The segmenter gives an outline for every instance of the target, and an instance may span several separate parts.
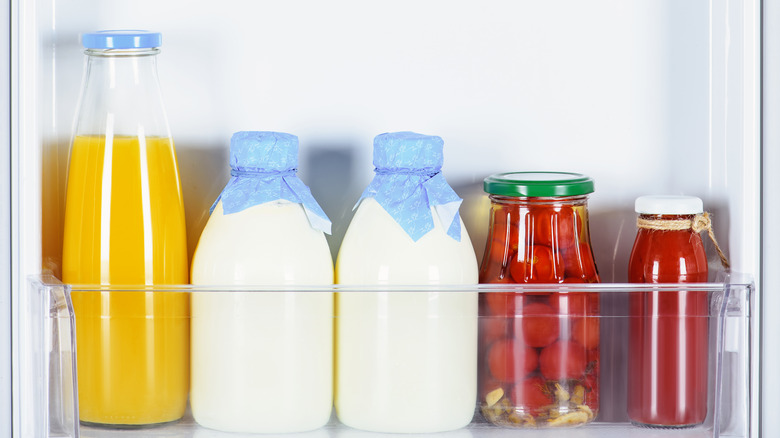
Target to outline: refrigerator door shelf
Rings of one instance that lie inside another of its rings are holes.
[[[600,327],[600,408],[595,421],[585,426],[566,429],[567,437],[643,437],[668,436],[669,431],[636,427],[630,424],[625,410],[627,393],[633,387],[627,378],[628,337],[624,335],[629,329],[629,299],[639,293],[668,294],[683,290],[708,293],[708,403],[707,416],[702,426],[675,431],[674,437],[751,437],[749,391],[753,377],[750,372],[751,356],[751,320],[754,310],[754,286],[751,280],[737,282],[732,276],[722,283],[675,285],[599,284],[577,285],[577,292],[598,294],[600,305],[599,323]],[[29,279],[27,299],[24,304],[26,322],[22,340],[30,346],[22,359],[23,379],[35,390],[24,398],[23,421],[23,436],[66,437],[163,436],[192,437],[226,437],[243,436],[206,429],[195,422],[189,409],[181,421],[160,427],[129,430],[113,430],[78,425],[77,416],[75,321],[71,299],[71,292],[92,293],[135,291],[157,294],[186,291],[192,297],[205,294],[217,294],[228,298],[233,294],[261,294],[283,290],[287,293],[315,292],[345,294],[385,293],[391,299],[399,294],[426,293],[433,299],[447,294],[474,293],[485,295],[499,293],[558,294],[565,290],[561,285],[506,285],[371,287],[351,287],[341,286],[306,288],[169,286],[165,287],[144,286],[113,288],[86,287],[61,284],[53,277]],[[431,435],[446,437],[496,437],[513,436],[519,431],[490,425],[480,413],[475,399],[475,414],[471,423],[462,429]],[[355,436],[389,436],[351,429],[339,423],[335,413],[326,426],[311,432],[288,435],[306,437]],[[537,430],[539,436],[560,436],[561,429]],[[483,312],[473,318],[488,318]]]
[[[27,283],[27,290],[19,307],[25,316],[19,334],[19,343],[27,346],[18,359],[21,384],[30,391],[21,395],[22,436],[51,437],[79,437],[76,374],[75,323],[72,303],[66,287],[52,277],[30,277]]]

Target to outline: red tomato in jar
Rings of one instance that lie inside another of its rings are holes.
[[[484,292],[485,299],[490,314],[497,316],[502,316],[514,318],[515,315],[521,315],[524,305],[528,303],[529,297],[522,294],[511,292]]]
[[[524,340],[525,344],[534,347],[544,347],[551,344],[559,337],[560,331],[560,327],[559,320],[551,306],[538,302],[533,302],[522,307],[522,317],[515,319],[515,337]]]
[[[508,240],[509,238],[505,228],[503,229],[494,229],[492,238],[488,249],[489,255],[488,259],[486,261],[495,266],[507,266],[512,258],[515,256],[518,247],[517,242],[513,243]]]
[[[491,227],[490,244],[488,248],[490,262],[497,265],[506,266],[513,255],[518,250],[519,220],[519,209],[516,207],[504,206],[498,208],[494,207],[494,212],[493,216],[494,222]]]
[[[514,283],[510,275],[509,270],[499,265],[488,262],[483,262],[479,275],[479,282],[486,284],[509,284]]]
[[[578,243],[582,225],[582,220],[576,210],[569,206],[556,206],[552,207],[535,207],[530,210],[530,214],[533,225],[534,244],[541,244],[562,249],[572,247]]]
[[[579,292],[558,292],[550,296],[550,304],[557,314],[566,315],[585,315],[586,311],[587,297],[585,293]]]
[[[525,304],[527,305],[533,303],[540,303],[548,305],[550,304],[549,298],[552,294],[548,292],[533,292],[527,291],[523,293],[526,295],[526,299]]]
[[[598,315],[599,311],[599,300],[598,293],[590,292],[559,292],[550,295],[550,304],[557,313],[563,315],[573,315],[577,316],[590,315]]]
[[[493,213],[491,216],[494,220],[493,227],[509,227],[517,230],[520,222],[520,208],[516,205],[493,205]]]
[[[593,315],[600,315],[600,297],[599,293],[589,292],[585,293],[586,297],[586,315],[592,316]]]
[[[507,332],[509,325],[509,321],[506,317],[500,316],[483,316],[479,318],[479,326],[480,338],[485,345],[489,344],[496,340],[507,336]]]
[[[495,379],[505,382],[513,382],[522,380],[524,377],[536,369],[538,365],[538,354],[535,349],[523,345],[521,341],[506,338],[493,343],[488,353],[488,366],[491,373]]]
[[[572,327],[572,339],[580,344],[589,350],[598,347],[599,343],[599,319],[596,317],[587,317],[583,318],[576,318]]]
[[[598,363],[600,359],[600,353],[598,348],[594,348],[590,350],[588,350],[586,354],[588,363]]]
[[[563,264],[562,259],[547,246],[541,245],[534,245],[531,251],[531,256],[527,258],[525,254],[518,253],[517,256],[511,259],[509,265],[509,271],[513,280],[518,283],[558,283],[563,277]]]
[[[579,245],[561,250],[560,256],[564,267],[564,275],[566,280],[582,279],[583,282],[596,283],[600,281],[590,246],[586,243],[580,243]]]
[[[522,381],[514,386],[510,397],[515,407],[525,412],[535,416],[540,414],[547,407],[554,403],[554,399],[553,395],[546,386],[544,381],[539,377],[532,377]]]
[[[580,344],[570,341],[558,341],[543,349],[539,357],[539,364],[542,375],[549,380],[577,379],[582,378],[586,370],[587,362],[585,348]]]

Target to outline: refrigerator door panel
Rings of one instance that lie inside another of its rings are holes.
[[[775,334],[780,333],[780,322],[776,316],[780,305],[780,295],[775,292],[780,282],[780,244],[780,231],[777,226],[777,219],[780,214],[780,43],[780,1],[765,1],[763,5],[763,64],[762,87],[763,92],[762,109],[763,126],[762,133],[762,163],[763,167],[761,248],[762,252],[762,282],[770,292],[762,296],[760,306],[764,323],[760,340],[761,356],[760,368],[762,384],[760,393],[761,429],[764,437],[780,436],[780,420],[774,413],[780,409],[780,401],[777,396],[777,392],[780,387],[780,375],[777,371],[777,365],[780,361],[780,345]]]
[[[333,235],[327,239],[335,256],[353,213],[352,207],[372,177],[372,138],[382,132],[406,130],[438,135],[445,140],[444,176],[464,200],[461,212],[480,260],[487,235],[487,201],[480,183],[490,173],[515,170],[560,170],[584,173],[596,179],[596,192],[590,197],[591,233],[602,282],[626,282],[628,258],[635,234],[633,200],[639,195],[663,193],[697,195],[713,215],[715,233],[736,271],[754,277],[759,301],[766,276],[761,277],[761,170],[760,117],[761,1],[700,0],[684,2],[673,0],[559,0],[548,2],[489,0],[483,2],[330,0],[196,2],[139,0],[132,2],[12,0],[12,89],[16,96],[12,113],[15,211],[13,264],[15,272],[12,301],[19,301],[28,275],[60,275],[63,208],[70,138],[84,65],[79,34],[97,29],[146,28],[164,34],[158,69],[181,172],[191,255],[208,217],[208,209],[228,179],[227,148],[231,133],[241,130],[276,130],[300,136],[300,174],[333,222]],[[747,341],[754,355],[749,369],[753,385],[744,395],[751,405],[750,431],[758,437],[760,337],[734,338],[739,348]],[[780,421],[765,417],[763,426],[780,430]],[[16,339],[17,351],[30,343],[22,332]],[[752,316],[752,333],[759,334],[761,317]],[[15,312],[14,329],[19,327],[21,315]],[[17,378],[15,394],[24,393]]]
[[[10,436],[12,431],[12,395],[13,379],[11,363],[12,359],[11,352],[13,335],[12,312],[11,241],[12,243],[11,226],[12,211],[11,204],[12,183],[11,162],[11,120],[9,116],[11,109],[11,77],[10,32],[4,32],[0,37],[0,101],[6,109],[6,117],[0,119],[0,176],[0,204],[3,208],[0,217],[0,229],[3,234],[0,240],[0,436]],[[4,7],[0,8],[0,21],[6,29],[10,29],[10,2],[1,2]]]

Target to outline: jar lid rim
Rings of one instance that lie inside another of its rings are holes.
[[[103,30],[101,31],[92,32],[82,34],[81,39],[83,46],[88,49],[140,49],[161,47],[162,40],[161,33],[142,30]]]
[[[703,203],[701,199],[695,196],[673,195],[648,195],[639,197],[635,201],[635,212],[641,214],[656,214],[679,215],[691,215],[703,213]]]
[[[586,175],[571,172],[549,171],[522,171],[520,172],[510,172],[494,174],[485,178],[483,185],[484,191],[490,194],[523,197],[556,197],[586,195],[594,192],[594,180]]]

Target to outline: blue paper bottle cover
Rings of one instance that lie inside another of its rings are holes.
[[[434,228],[431,206],[436,211],[449,236],[460,242],[461,234],[459,210],[462,200],[449,185],[441,173],[443,161],[443,141],[440,137],[420,134],[412,132],[383,133],[374,138],[374,154],[375,176],[363,193],[358,203],[363,199],[369,197],[374,198],[406,232],[415,242]]]
[[[331,234],[331,222],[312,195],[310,190],[297,175],[298,153],[298,136],[285,133],[260,131],[239,131],[231,137],[230,153],[231,178],[211,208],[212,212],[219,201],[222,201],[224,214],[231,214],[239,212],[256,205],[279,200],[284,200],[302,205],[312,228]]]

